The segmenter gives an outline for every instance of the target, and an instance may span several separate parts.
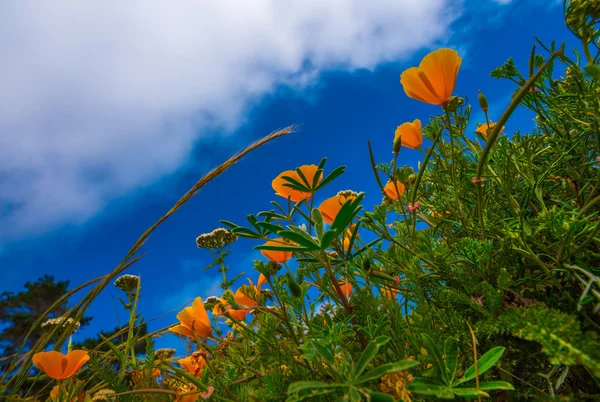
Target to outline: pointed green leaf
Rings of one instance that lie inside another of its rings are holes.
[[[240,226],[229,221],[223,220],[218,221],[226,226],[229,226],[231,228],[236,228]]]
[[[502,356],[504,352],[505,348],[503,347],[495,347],[487,352],[482,356],[481,356],[477,362],[478,375],[480,376],[494,366]],[[458,385],[468,381],[475,378],[476,374],[475,365],[473,365],[466,370],[462,379],[453,385]]]
[[[331,182],[345,172],[345,166],[340,166],[332,171],[332,172],[323,179],[315,189],[315,191],[320,190]]]
[[[259,227],[268,231],[276,234],[285,229],[281,227],[281,226],[266,222],[258,222],[258,224],[257,224]]]
[[[242,227],[237,227],[233,229],[231,231],[240,237],[249,238],[261,238],[260,234],[256,233],[249,229]]]
[[[461,396],[469,398],[482,397],[488,397],[489,395],[485,392],[481,390],[477,390],[476,388],[453,388],[452,391],[455,395]]]
[[[510,383],[503,381],[487,381],[489,382],[484,382],[480,383],[479,388],[480,389],[485,391],[500,390],[514,390],[514,387]]]
[[[313,208],[311,212],[311,217],[314,223],[315,227],[316,234],[319,240],[323,238],[324,230],[324,226],[323,219],[321,211],[317,208]]]
[[[419,362],[412,360],[403,360],[394,363],[390,363],[384,364],[368,372],[362,376],[357,380],[354,381],[354,384],[361,384],[365,382],[372,381],[380,378],[385,375],[400,371],[406,370],[415,366],[419,365]]]
[[[306,187],[305,185],[293,178],[289,176],[283,176],[282,178],[286,180],[289,183],[284,183],[282,186],[288,187],[294,189],[304,192],[310,192],[310,188]]]
[[[338,235],[337,231],[329,230],[323,235],[323,236],[321,240],[321,248],[324,249],[328,248],[336,237]]]
[[[279,232],[279,235],[283,238],[291,241],[310,250],[315,250],[319,249],[319,245],[312,240],[313,239],[308,239],[304,236],[298,233],[291,231],[284,230]]]
[[[325,362],[328,365],[333,369],[335,365],[335,360],[333,356],[329,350],[320,344],[314,341],[313,346],[317,353]]]
[[[389,342],[390,338],[386,336],[380,336],[373,341],[369,343],[361,355],[351,376],[351,379],[356,379],[360,376],[371,361],[376,357],[380,347]]]
[[[409,384],[407,388],[411,391],[419,394],[426,395],[437,395],[443,392],[448,389],[446,385],[431,379],[418,377],[414,378],[413,382]]]
[[[362,391],[365,392],[369,397],[369,401],[374,402],[395,402],[395,400],[393,396],[385,393],[372,391],[367,389],[366,389]]]
[[[263,245],[259,246],[255,246],[254,249],[258,250],[279,251],[283,251],[302,252],[307,251],[309,250],[305,247],[293,246],[292,245],[288,246],[282,246]]]
[[[451,385],[447,373],[448,371],[446,367],[445,363],[442,358],[441,354],[435,343],[429,335],[423,333],[423,337],[426,342],[426,346],[428,350],[435,360],[438,369],[441,374],[442,379],[447,385]]]
[[[448,370],[447,375],[448,373],[449,383],[453,383],[456,372],[458,361],[458,346],[455,338],[449,337],[446,341],[444,346],[445,362],[446,369]]]
[[[288,394],[299,393],[305,391],[310,391],[319,389],[324,390],[328,389],[332,391],[338,389],[345,387],[344,385],[340,384],[329,384],[324,382],[318,381],[300,381],[290,384],[288,390]]]

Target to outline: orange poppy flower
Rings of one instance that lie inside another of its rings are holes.
[[[202,355],[202,352],[196,350],[192,355],[182,359],[178,360],[178,362],[184,369],[195,377],[197,377],[201,374],[202,370],[206,363],[206,361]]]
[[[197,392],[185,396],[185,394],[197,391],[196,387],[192,385],[181,385],[176,392],[176,397],[175,402],[196,402],[202,393]]]
[[[211,324],[203,303],[202,298],[197,297],[191,306],[184,309],[177,315],[177,318],[181,323],[168,329],[172,332],[194,338],[195,335],[201,338],[207,338],[212,332]]]
[[[348,298],[352,293],[353,288],[351,283],[349,282],[345,282],[339,283],[338,281],[341,290],[344,295]]]
[[[321,213],[323,217],[323,221],[329,224],[332,224],[344,203],[350,200],[357,199],[353,196],[336,195],[336,196],[329,198],[322,202],[318,209]]]
[[[32,361],[35,366],[51,378],[58,380],[63,380],[72,377],[89,359],[88,351],[83,350],[73,350],[65,355],[57,351],[41,352],[34,354]]]
[[[253,294],[250,289],[254,289],[255,292],[258,293],[258,290],[249,279],[250,287],[242,286],[239,288],[237,290],[234,297],[235,302],[241,305],[249,307],[257,306],[259,304],[249,296]]]
[[[312,193],[299,191],[284,185],[290,183],[282,177],[286,176],[292,178],[302,184],[305,184],[299,174],[294,170],[289,170],[281,173],[272,181],[272,186],[276,193],[276,194],[285,198],[290,198],[294,203],[311,197]],[[318,166],[314,165],[304,165],[299,168],[308,182],[310,187],[311,187],[318,170]],[[322,178],[322,174],[319,174],[318,182],[320,182]]]
[[[394,143],[401,136],[401,145],[410,149],[417,149],[421,147],[423,140],[421,125],[421,121],[418,119],[416,119],[412,122],[406,122],[396,128]]]
[[[398,198],[403,195],[405,191],[405,186],[403,183],[399,182],[395,183],[391,181],[386,184],[384,188],[384,192],[388,197],[392,199],[396,200],[400,199]]]
[[[497,123],[494,123],[490,122],[489,127],[489,129],[487,123],[485,123],[479,126],[475,131],[479,133],[483,136],[487,138],[488,134],[488,132],[492,131],[496,124]],[[503,129],[504,131],[505,125],[504,127],[503,125],[498,134],[502,133]]]
[[[225,316],[227,312],[234,319],[238,321],[244,320],[249,312],[249,310],[241,309],[231,309],[226,298],[222,297],[220,300],[220,304],[215,305],[212,311],[214,315],[221,316]],[[227,290],[225,293],[233,294],[232,290]]]
[[[443,48],[432,52],[425,56],[418,67],[413,67],[408,69],[401,74],[400,81],[407,96],[414,99],[433,105],[445,105],[451,96],[455,86],[457,76],[462,60],[456,51],[448,48]]]
[[[257,290],[260,291],[261,286],[266,283],[268,283],[268,281],[265,275],[261,273],[259,276],[257,284]]]
[[[284,263],[292,257],[292,253],[293,252],[289,251],[262,250],[261,251],[262,255],[274,262],[280,263]],[[277,238],[279,239],[270,240],[265,243],[265,245],[272,246],[286,246],[291,244],[287,242],[281,238]]]

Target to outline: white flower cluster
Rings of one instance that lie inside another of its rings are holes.
[[[115,280],[114,285],[118,288],[127,293],[135,290],[138,288],[140,280],[139,276],[127,274],[121,276]]]
[[[60,326],[64,328],[73,328],[73,331],[77,330],[81,325],[79,321],[76,321],[71,318],[66,318],[61,316],[61,317],[54,318],[46,320],[45,322],[41,324],[41,327],[51,329],[55,327],[59,327]]]
[[[212,249],[216,249],[221,248],[232,243],[237,240],[237,236],[229,230],[224,228],[217,228],[211,232],[203,234],[197,237],[196,241],[198,248]]]

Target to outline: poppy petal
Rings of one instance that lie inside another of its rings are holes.
[[[170,330],[168,331],[178,334],[194,338],[194,336],[192,332],[191,329],[187,328],[182,325],[176,325],[168,329]]]
[[[68,378],[74,375],[90,358],[87,351],[83,350],[73,350],[66,355],[66,359],[68,360],[68,365],[64,371],[63,370],[63,375]]]
[[[427,103],[435,105],[439,104],[439,100],[434,93],[430,91],[422,80],[419,74],[419,69],[415,67],[412,67],[403,72],[401,75],[400,81],[407,96],[414,99]]]
[[[47,352],[39,352],[35,354],[32,359],[33,364],[51,378],[57,380],[61,380],[63,372],[62,373],[61,362],[65,356],[61,353],[56,351],[51,351]]]
[[[430,53],[424,57],[419,66],[419,70],[426,76],[434,90],[436,95],[441,101],[440,103],[445,103],[453,93],[457,75],[462,61],[455,50],[446,48],[442,48]]]

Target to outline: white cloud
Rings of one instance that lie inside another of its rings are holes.
[[[405,58],[413,51],[443,38],[458,11],[456,2],[449,0],[227,0],[160,0],[23,0],[0,2],[0,224],[0,242],[39,233],[66,224],[80,224],[98,212],[110,200],[147,185],[184,164],[195,142],[215,129],[229,133],[241,124],[250,104],[280,84],[302,87],[316,78],[321,71],[333,68],[371,68],[382,62]]]

